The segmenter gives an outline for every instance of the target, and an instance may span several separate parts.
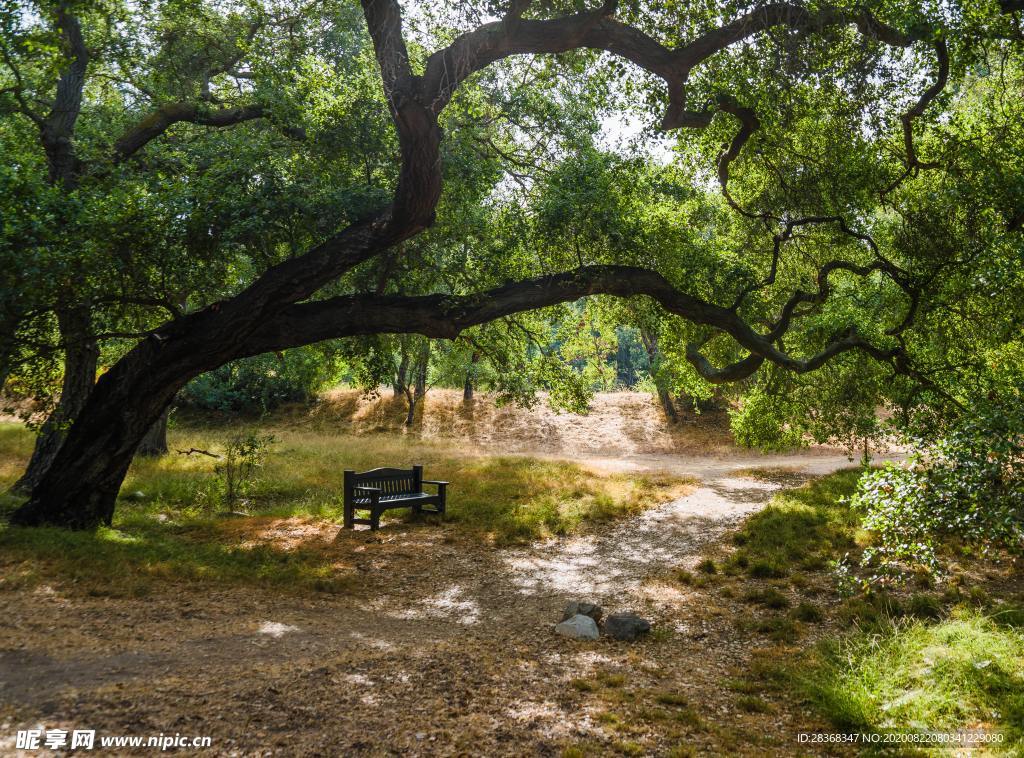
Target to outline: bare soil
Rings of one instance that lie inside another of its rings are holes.
[[[633,469],[655,466],[700,476],[704,483],[687,496],[630,521],[607,524],[583,536],[502,550],[462,539],[453,527],[393,523],[379,532],[341,532],[328,522],[294,519],[261,522],[255,537],[293,546],[331,543],[361,574],[353,592],[343,596],[295,595],[236,589],[197,593],[185,585],[137,599],[81,596],[71,588],[42,587],[32,593],[0,594],[0,720],[0,752],[12,750],[14,730],[28,726],[96,729],[101,734],[193,734],[213,737],[212,754],[369,755],[554,754],[579,743],[599,752],[665,753],[683,743],[699,753],[798,753],[795,735],[814,721],[797,709],[756,715],[738,710],[724,683],[749,662],[753,640],[737,632],[728,609],[699,605],[665,575],[673,568],[690,565],[745,514],[762,505],[778,485],[728,474],[749,461],[681,463],[673,457],[648,455],[628,462]],[[570,641],[552,633],[564,605],[571,599],[595,600],[609,612],[632,610],[654,620],[655,633],[639,643]],[[609,717],[608,700],[573,684],[594,676],[612,677],[625,698],[683,698],[700,723],[630,730]],[[799,477],[848,464],[841,455],[760,459]]]

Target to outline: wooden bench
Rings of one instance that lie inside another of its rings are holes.
[[[423,467],[415,464],[411,469],[379,468],[359,473],[353,470],[344,470],[344,529],[351,529],[357,524],[369,525],[373,531],[378,529],[380,517],[384,511],[396,508],[411,507],[414,513],[445,513],[446,503],[446,487],[448,482],[423,479]],[[355,510],[366,510],[370,512],[370,519],[356,518]],[[431,485],[437,488],[437,494],[425,493],[422,485]]]

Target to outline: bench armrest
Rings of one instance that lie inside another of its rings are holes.
[[[429,484],[441,486],[447,485],[450,483],[446,481],[426,480],[422,480],[422,484]]]

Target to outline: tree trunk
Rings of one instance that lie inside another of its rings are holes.
[[[674,406],[674,403],[670,393],[666,388],[659,386],[657,388],[658,398],[665,414],[670,423],[676,423],[678,420],[678,414]]]
[[[407,387],[407,376],[409,360],[408,352],[403,343],[401,350],[401,355],[400,362],[397,369],[395,380],[393,384],[393,396],[396,398],[405,394]]]
[[[404,424],[407,427],[411,427],[414,422],[415,410],[420,398],[419,394],[414,392],[408,387],[406,387],[405,392],[407,403],[407,415]]]
[[[430,344],[428,340],[424,340],[413,367],[414,375],[414,386],[412,390],[407,386],[405,392],[408,404],[408,411],[405,426],[413,426],[416,408],[425,396],[427,389],[427,373],[430,355]]]
[[[33,489],[50,467],[63,441],[68,428],[83,408],[95,382],[99,352],[97,344],[91,335],[91,321],[88,309],[81,308],[73,310],[56,312],[64,346],[64,373],[60,396],[57,404],[40,431],[29,463],[23,475],[12,487],[12,492],[28,494]]]
[[[663,379],[659,377],[658,367],[661,361],[661,355],[658,349],[658,334],[645,328],[641,328],[640,332],[642,341],[648,358],[650,375],[655,384],[659,401],[669,422],[674,424],[679,420],[670,391],[665,385]]]
[[[119,489],[141,441],[189,379],[236,359],[267,351],[263,344],[246,342],[296,298],[315,288],[323,266],[368,255],[368,251],[395,243],[391,228],[375,226],[370,222],[358,222],[309,255],[316,264],[313,274],[291,259],[269,270],[246,290],[232,298],[166,323],[139,343],[98,379],[47,469],[32,488],[30,499],[11,515],[11,524],[27,526],[52,525],[78,529],[91,529],[111,522]]]
[[[167,432],[170,408],[168,407],[163,412],[159,418],[146,433],[139,445],[137,455],[148,457],[159,457],[168,453]]]
[[[85,406],[68,432],[50,467],[33,489],[30,500],[12,514],[11,523],[32,526],[48,524],[85,529],[111,523],[120,486],[142,439],[170,404],[178,390],[191,378],[204,370],[206,365],[185,364],[175,361],[159,366],[153,359],[159,347],[152,338],[141,343],[97,382]]]
[[[427,389],[427,373],[429,361],[429,342],[421,352],[420,359],[417,366],[415,381],[415,393],[417,398],[421,399],[425,396]]]
[[[476,366],[480,357],[478,351],[473,351],[470,361],[470,366],[467,370],[464,383],[463,401],[468,402],[472,401],[474,396],[474,385],[476,378]]]

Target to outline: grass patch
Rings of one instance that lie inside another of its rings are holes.
[[[792,612],[793,617],[800,621],[808,623],[820,623],[823,619],[823,614],[820,608],[808,602],[802,600]]]
[[[764,635],[773,641],[784,643],[792,643],[799,639],[801,632],[799,625],[793,620],[784,616],[774,616],[754,621],[753,630]]]
[[[748,602],[757,604],[770,609],[778,610],[788,608],[790,604],[789,600],[784,594],[773,588],[759,588],[749,590],[744,594],[743,599]]]
[[[857,516],[839,501],[853,492],[860,470],[850,470],[816,480],[808,485],[777,494],[766,508],[748,518],[732,539],[737,548],[724,567],[729,574],[744,574],[756,578],[783,578],[796,569],[820,570],[831,560],[856,547],[858,538],[862,537]]]
[[[811,659],[792,674],[798,687],[838,729],[850,731],[900,729],[951,731],[966,728],[989,728],[1004,731],[1009,752],[1024,747],[1024,631],[974,610],[959,609],[948,618],[936,623],[913,618],[891,621],[872,633],[860,632],[823,643],[815,651]]]
[[[760,698],[752,695],[742,695],[736,699],[736,705],[739,709],[748,713],[767,713],[771,711],[771,707],[767,702]]]
[[[462,533],[499,544],[520,543],[543,537],[575,533],[591,523],[635,513],[689,491],[689,481],[666,475],[601,475],[574,463],[519,457],[485,457],[444,444],[382,435],[355,436],[263,426],[277,438],[261,475],[238,506],[253,518],[221,520],[212,516],[221,509],[214,467],[218,461],[205,455],[171,455],[135,461],[126,479],[112,528],[91,534],[0,527],[0,548],[6,586],[50,578],[65,579],[90,591],[140,595],[155,579],[203,580],[333,590],[345,585],[348,567],[339,563],[339,551],[322,537],[342,518],[341,488],[344,468],[363,470],[384,465],[425,464],[427,477],[451,481],[447,518]],[[6,490],[24,470],[35,437],[21,425],[0,423],[0,489]],[[172,451],[194,448],[221,453],[229,436],[247,428],[243,423],[173,429],[169,440]],[[276,518],[320,523],[318,538],[283,547],[271,541],[253,545],[252,534],[266,531]],[[4,495],[0,508],[9,513],[21,499]],[[407,511],[394,511],[392,518],[408,518]]]
[[[350,589],[352,573],[331,551],[307,548],[285,550],[262,544],[229,544],[210,539],[193,539],[190,533],[201,528],[199,521],[185,527],[136,520],[128,529],[101,528],[93,532],[77,532],[52,528],[0,528],[0,551],[3,569],[0,587],[11,589],[55,578],[93,595],[136,596],[147,594],[156,580],[182,580],[283,587],[290,590],[336,592]],[[208,524],[210,534],[216,532],[217,525]]]
[[[684,696],[677,693],[669,692],[660,692],[655,695],[655,701],[660,704],[669,706],[680,707],[689,707],[688,701]]]

